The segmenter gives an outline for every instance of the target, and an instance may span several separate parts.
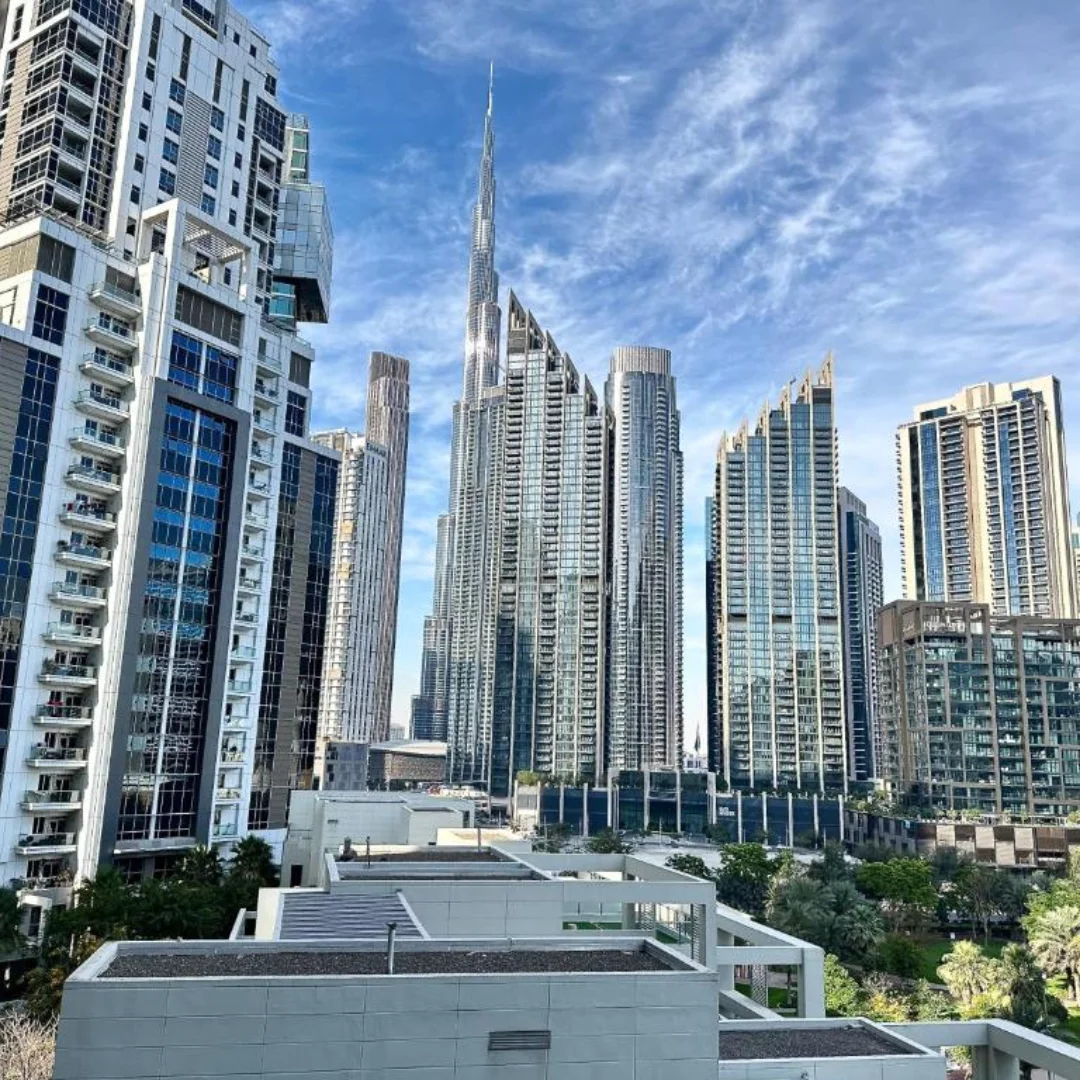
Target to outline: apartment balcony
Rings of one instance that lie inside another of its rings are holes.
[[[230,823],[220,823],[212,825],[211,830],[211,836],[213,840],[220,841],[232,839],[238,837],[238,826],[236,822]]]
[[[43,704],[38,707],[33,719],[35,726],[67,730],[75,730],[91,727],[93,722],[93,709],[87,706],[77,705]]]
[[[92,321],[86,325],[85,332],[90,339],[110,349],[130,355],[135,353],[138,348],[138,342],[136,334],[129,330],[118,329],[111,326],[104,325],[97,321]]]
[[[56,833],[27,834],[20,837],[15,849],[18,855],[33,856],[60,855],[74,853],[76,849],[76,834],[72,833]]]
[[[257,610],[242,610],[236,612],[234,617],[236,622],[245,625],[253,626],[257,624],[259,616]]]
[[[84,427],[75,427],[71,432],[69,439],[70,444],[77,449],[112,458],[122,458],[126,452],[126,441],[119,435],[109,431],[88,429]]]
[[[24,795],[21,805],[25,811],[35,814],[57,813],[62,814],[76,811],[81,808],[81,792],[72,790],[27,790]]]
[[[254,394],[256,400],[265,402],[271,405],[276,405],[280,397],[280,393],[277,388],[257,379],[255,383]]]
[[[243,766],[247,757],[244,752],[232,750],[223,752],[220,759],[222,766],[235,767]]]
[[[258,444],[253,444],[249,461],[250,468],[254,470],[270,470],[273,465],[272,455],[268,451],[264,451],[260,449]]]
[[[27,758],[27,763],[31,768],[46,769],[53,771],[77,771],[86,767],[86,752],[84,748],[78,747],[60,748],[40,744],[31,748]]]
[[[265,550],[262,546],[247,544],[243,544],[241,550],[241,558],[242,562],[253,563],[262,563],[265,559]]]
[[[232,660],[243,662],[253,662],[258,658],[259,652],[257,649],[245,646],[236,646],[231,650],[230,655]]]
[[[114,423],[122,423],[128,419],[130,412],[128,404],[118,397],[109,396],[94,390],[88,389],[78,393],[74,403],[76,408],[81,412],[92,417]]]
[[[230,679],[226,685],[227,693],[232,696],[246,696],[252,694],[253,684],[251,680]]]
[[[268,415],[264,413],[253,413],[253,425],[256,431],[268,435],[274,435],[276,432],[276,417],[272,415]]]
[[[59,516],[60,522],[71,527],[97,533],[106,533],[114,531],[116,527],[116,515],[106,510],[97,508],[85,503],[73,502],[65,505]]]
[[[280,358],[271,356],[267,354],[261,354],[256,357],[257,370],[259,370],[277,375],[283,372],[282,362]]]
[[[99,645],[101,641],[101,629],[95,626],[70,623],[53,622],[49,624],[42,636],[47,643],[57,645],[69,645],[79,647],[93,647]]]
[[[91,128],[92,116],[88,113],[85,115],[81,115],[71,109],[70,102],[68,109],[61,117],[66,128],[70,129],[75,133],[88,138],[91,133]]]
[[[267,500],[271,498],[271,487],[268,480],[259,480],[249,477],[247,485],[247,492],[254,498]]]
[[[96,609],[103,608],[107,603],[106,590],[100,586],[69,582],[55,582],[49,595],[55,602],[81,608]]]
[[[98,570],[107,569],[111,564],[111,550],[93,545],[81,544],[76,544],[69,541],[62,540],[57,543],[54,557],[58,564],[83,569]]]
[[[260,530],[266,530],[269,526],[269,519],[267,515],[254,513],[249,511],[245,513],[244,521],[246,526]]]
[[[215,801],[218,803],[238,803],[241,798],[241,790],[238,788],[223,788],[215,789]]]
[[[142,313],[142,306],[140,298],[137,294],[112,283],[106,282],[99,282],[90,289],[90,298],[97,306],[127,319],[137,319]]]
[[[135,374],[133,365],[128,361],[96,351],[85,354],[79,368],[85,375],[106,384],[122,389],[126,389],[134,384]]]
[[[39,682],[45,685],[73,689],[84,689],[94,687],[97,682],[97,668],[89,665],[61,663],[53,660],[45,660],[38,676]]]
[[[251,719],[248,715],[231,715],[225,718],[223,724],[223,729],[228,732],[246,732],[250,727]]]
[[[238,578],[237,587],[240,592],[251,594],[257,594],[261,593],[263,582],[262,577],[254,578],[242,575]]]
[[[66,477],[68,484],[77,489],[92,494],[107,496],[119,494],[121,487],[121,475],[117,472],[105,469],[95,465],[78,461],[72,463],[67,470]]]

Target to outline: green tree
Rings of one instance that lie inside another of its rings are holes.
[[[952,846],[942,846],[936,848],[929,858],[932,880],[935,887],[939,889],[955,881],[963,870],[973,861]]]
[[[980,995],[985,995],[995,984],[995,962],[985,956],[982,949],[978,944],[968,941],[957,941],[938,967],[938,976],[962,1007],[970,1006]]]
[[[620,834],[611,829],[604,829],[589,837],[586,843],[586,850],[592,853],[601,854],[630,854],[633,850],[633,845],[623,839]]]
[[[880,942],[874,956],[874,965],[877,969],[902,978],[913,979],[917,978],[922,970],[923,954],[921,948],[911,937],[895,933],[886,935]]]
[[[1067,1014],[1058,1000],[1048,993],[1044,977],[1037,960],[1030,950],[1014,943],[1003,948],[998,969],[1002,988],[1008,1000],[1006,1019],[1036,1030],[1047,1031],[1065,1019]]]
[[[1042,969],[1047,975],[1064,975],[1072,1000],[1080,1000],[1080,908],[1068,905],[1046,910],[1025,920],[1030,948]]]
[[[828,841],[824,847],[821,857],[812,862],[808,872],[811,877],[822,882],[827,885],[853,881],[853,872],[847,861],[846,855],[842,844],[835,841]]]
[[[824,964],[824,984],[826,1008],[828,1015],[842,1017],[856,1017],[862,1015],[863,994],[858,984],[836,956],[832,954],[826,954]]]
[[[214,887],[220,885],[223,877],[223,867],[220,857],[216,851],[209,847],[197,845],[186,852],[180,861],[177,873],[178,880],[197,885],[204,885]]]
[[[771,880],[777,867],[762,845],[755,843],[735,843],[721,847],[721,866],[715,875],[718,899],[723,903],[758,918],[763,916],[768,899]]]
[[[819,881],[806,877],[797,877],[782,881],[773,880],[766,907],[765,917],[770,926],[789,934],[819,944],[822,930],[827,924],[832,913],[833,898],[827,887]]]
[[[914,1011],[914,1019],[924,1021],[939,1021],[954,1020],[958,1018],[957,1010],[950,995],[934,988],[929,981],[922,979],[917,984],[911,999]]]
[[[16,952],[25,948],[26,942],[21,930],[22,913],[16,891],[8,888],[0,888],[0,953]]]
[[[712,880],[712,874],[703,859],[698,856],[683,853],[679,853],[668,858],[665,865],[669,868],[691,876],[707,880]]]
[[[932,882],[930,867],[926,861],[916,858],[900,858],[885,862],[862,864],[856,872],[856,882],[862,892],[879,901],[882,914],[889,928],[895,932],[912,932],[925,926],[936,906],[937,894]]]
[[[543,837],[533,841],[533,850],[538,852],[559,853],[563,851],[571,834],[570,826],[561,822],[545,826]]]

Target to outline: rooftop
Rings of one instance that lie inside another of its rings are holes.
[[[145,951],[117,953],[99,977],[106,979],[329,976],[356,975],[387,975],[386,951],[284,950]],[[642,973],[678,970],[675,959],[654,948],[604,947],[570,949],[510,948],[458,949],[435,947],[425,941],[417,952],[403,947],[396,950],[394,975],[528,974],[540,973]]]
[[[398,937],[420,939],[423,935],[406,906],[397,894],[383,895],[355,894],[334,897],[325,891],[303,891],[283,893],[278,936],[280,940],[385,939],[388,923],[396,922]]]
[[[898,1039],[894,1039],[879,1031],[859,1023],[816,1028],[790,1026],[780,1023],[754,1030],[727,1030],[721,1023],[719,1035],[719,1059],[724,1060],[768,1060],[915,1055],[917,1050]]]

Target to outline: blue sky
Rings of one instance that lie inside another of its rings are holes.
[[[679,387],[686,472],[686,726],[689,740],[704,717],[703,499],[711,488],[717,439],[832,349],[837,358],[841,480],[867,501],[886,538],[886,596],[899,593],[894,432],[915,406],[974,382],[1056,374],[1062,379],[1068,422],[1080,415],[1080,154],[1080,8],[1070,0],[947,2],[933,0],[238,0],[275,43],[286,104],[312,116],[314,174],[329,186],[336,232],[333,322],[309,331],[320,350],[314,376],[317,424],[362,426],[367,354],[377,348],[412,360],[412,418],[394,716],[403,723],[417,685],[422,621],[430,602],[435,518],[446,504],[450,409],[460,387],[469,231],[489,58],[496,64],[497,257],[504,291],[512,287],[598,386],[617,344],[644,343],[671,348]],[[1073,426],[1071,475],[1080,476],[1080,430]]]

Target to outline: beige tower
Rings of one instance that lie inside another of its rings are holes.
[[[1072,554],[1067,471],[1060,387],[1056,377],[997,384],[984,383],[966,388],[953,397],[917,407],[914,420],[899,427],[897,445],[904,595],[909,599],[987,603],[994,614],[1071,618],[1077,614],[1077,583]]]

